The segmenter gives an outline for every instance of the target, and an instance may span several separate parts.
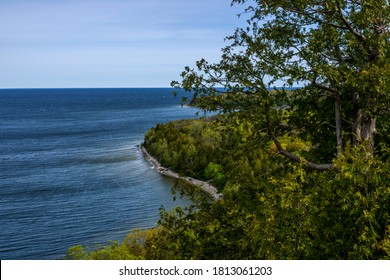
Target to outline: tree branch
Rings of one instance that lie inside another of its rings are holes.
[[[302,163],[315,170],[322,171],[324,171],[329,170],[334,168],[333,164],[316,164],[306,160],[306,159],[298,157],[298,156],[292,153],[288,152],[283,149],[281,144],[275,135],[273,131],[272,126],[269,119],[268,111],[267,110],[267,115],[268,133],[270,137],[273,141],[278,151],[278,153],[298,163]]]
[[[330,12],[328,11],[324,12],[324,11],[309,8],[310,12],[297,8],[296,5],[295,6],[293,1],[291,4],[296,7],[295,8],[295,9],[286,8],[286,10],[308,17],[308,18],[316,23],[321,24],[328,25],[333,27],[337,29],[341,29],[344,30],[348,29],[347,27],[336,24],[331,22],[325,21],[318,17],[313,16],[318,14],[323,15],[325,14]],[[313,23],[309,23],[306,25],[310,25]]]
[[[364,45],[362,46],[366,46],[366,40],[365,36],[355,30],[345,17],[341,8],[339,1],[337,1],[337,7],[339,16],[341,20],[349,31]]]
[[[328,87],[325,86],[317,83],[316,78],[317,77],[314,77],[312,82],[313,86],[317,87],[318,88],[332,93],[336,95],[337,94],[339,94],[339,91],[337,89]],[[334,95],[333,98],[335,98]]]

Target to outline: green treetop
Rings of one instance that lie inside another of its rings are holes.
[[[318,170],[332,169],[331,159],[335,154],[340,155],[348,142],[353,146],[364,146],[367,155],[373,154],[375,147],[374,135],[381,133],[389,111],[390,91],[390,4],[388,0],[352,0],[348,1],[336,0],[303,0],[289,1],[285,0],[263,1],[233,0],[232,4],[245,4],[246,8],[241,16],[247,17],[247,27],[236,29],[235,34],[227,38],[232,42],[223,49],[220,62],[211,64],[203,59],[196,63],[196,69],[186,67],[182,74],[182,82],[173,81],[171,85],[195,92],[195,99],[199,99],[196,104],[205,109],[211,110],[219,108],[227,111],[245,109],[249,116],[250,109],[267,130],[279,153],[296,162],[305,162],[308,166]],[[294,130],[300,132],[300,137],[309,137],[317,142],[312,144],[329,147],[325,142],[334,139],[332,148],[315,160],[328,162],[321,164],[316,164],[283,149],[278,138]],[[276,86],[282,81],[284,86],[298,85],[304,87],[299,91],[283,91],[270,92],[267,88]],[[283,110],[289,121],[289,128],[280,117]],[[217,91],[217,87],[224,87],[223,94]]]

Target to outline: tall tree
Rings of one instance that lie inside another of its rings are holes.
[[[247,27],[236,29],[235,34],[227,38],[232,42],[222,50],[221,62],[212,64],[203,59],[197,62],[195,70],[187,66],[182,73],[182,82],[173,81],[171,85],[195,92],[199,107],[210,110],[215,109],[233,110],[244,109],[248,112],[252,111],[262,122],[279,153],[294,161],[305,162],[308,166],[318,170],[325,170],[333,167],[332,163],[316,164],[284,149],[279,139],[286,131],[280,119],[281,111],[289,111],[293,116],[292,100],[309,107],[309,112],[317,115],[317,119],[322,119],[322,125],[331,129],[334,140],[334,154],[341,155],[346,142],[365,148],[367,156],[373,155],[375,145],[374,137],[377,131],[377,118],[384,118],[389,114],[390,88],[390,1],[383,0],[233,0],[232,4],[246,4],[242,16],[247,18]],[[286,86],[298,85],[304,88],[299,91],[291,91],[279,90],[275,92],[267,90],[281,82]],[[218,92],[218,87],[223,87],[222,91]],[[306,120],[303,115],[301,121]]]

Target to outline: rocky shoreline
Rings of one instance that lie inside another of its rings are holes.
[[[222,198],[222,195],[218,192],[216,188],[210,184],[206,182],[189,177],[180,176],[178,173],[174,172],[171,170],[162,166],[161,165],[153,156],[151,156],[143,145],[140,145],[140,148],[146,160],[150,162],[155,170],[161,174],[161,175],[176,179],[185,181],[190,184],[201,188],[201,190],[208,194],[216,201]]]

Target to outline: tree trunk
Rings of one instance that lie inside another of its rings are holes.
[[[361,108],[359,106],[359,95],[358,93],[354,93],[353,95],[354,115],[353,128],[352,126],[353,134],[353,140],[352,142],[353,146],[358,146],[361,139],[361,128],[362,112]]]
[[[371,155],[373,153],[374,145],[374,137],[376,130],[376,118],[371,116],[370,116],[368,112],[364,112],[362,115],[361,136],[362,140],[368,145],[368,151]]]
[[[335,107],[335,112],[336,128],[337,146],[337,155],[340,155],[342,151],[343,142],[342,137],[342,132],[341,111],[341,107],[340,96],[337,92],[336,96]]]
[[[361,109],[357,109],[355,112],[355,118],[353,126],[353,145],[358,146],[363,143],[367,145],[368,150],[366,151],[370,154],[373,154],[374,147],[375,143],[374,138],[376,130],[376,117],[372,117],[369,113],[364,111]]]
[[[367,149],[368,154],[373,154],[374,144],[374,137],[376,130],[376,117],[373,117],[369,112],[364,110],[360,107],[359,100],[359,93],[355,93],[353,98],[354,108],[355,112],[353,124],[353,145],[358,146],[363,143],[367,145],[368,151]]]
[[[353,146],[358,146],[361,141],[362,117],[362,110],[358,108],[359,109],[355,109],[355,113],[353,125]]]

